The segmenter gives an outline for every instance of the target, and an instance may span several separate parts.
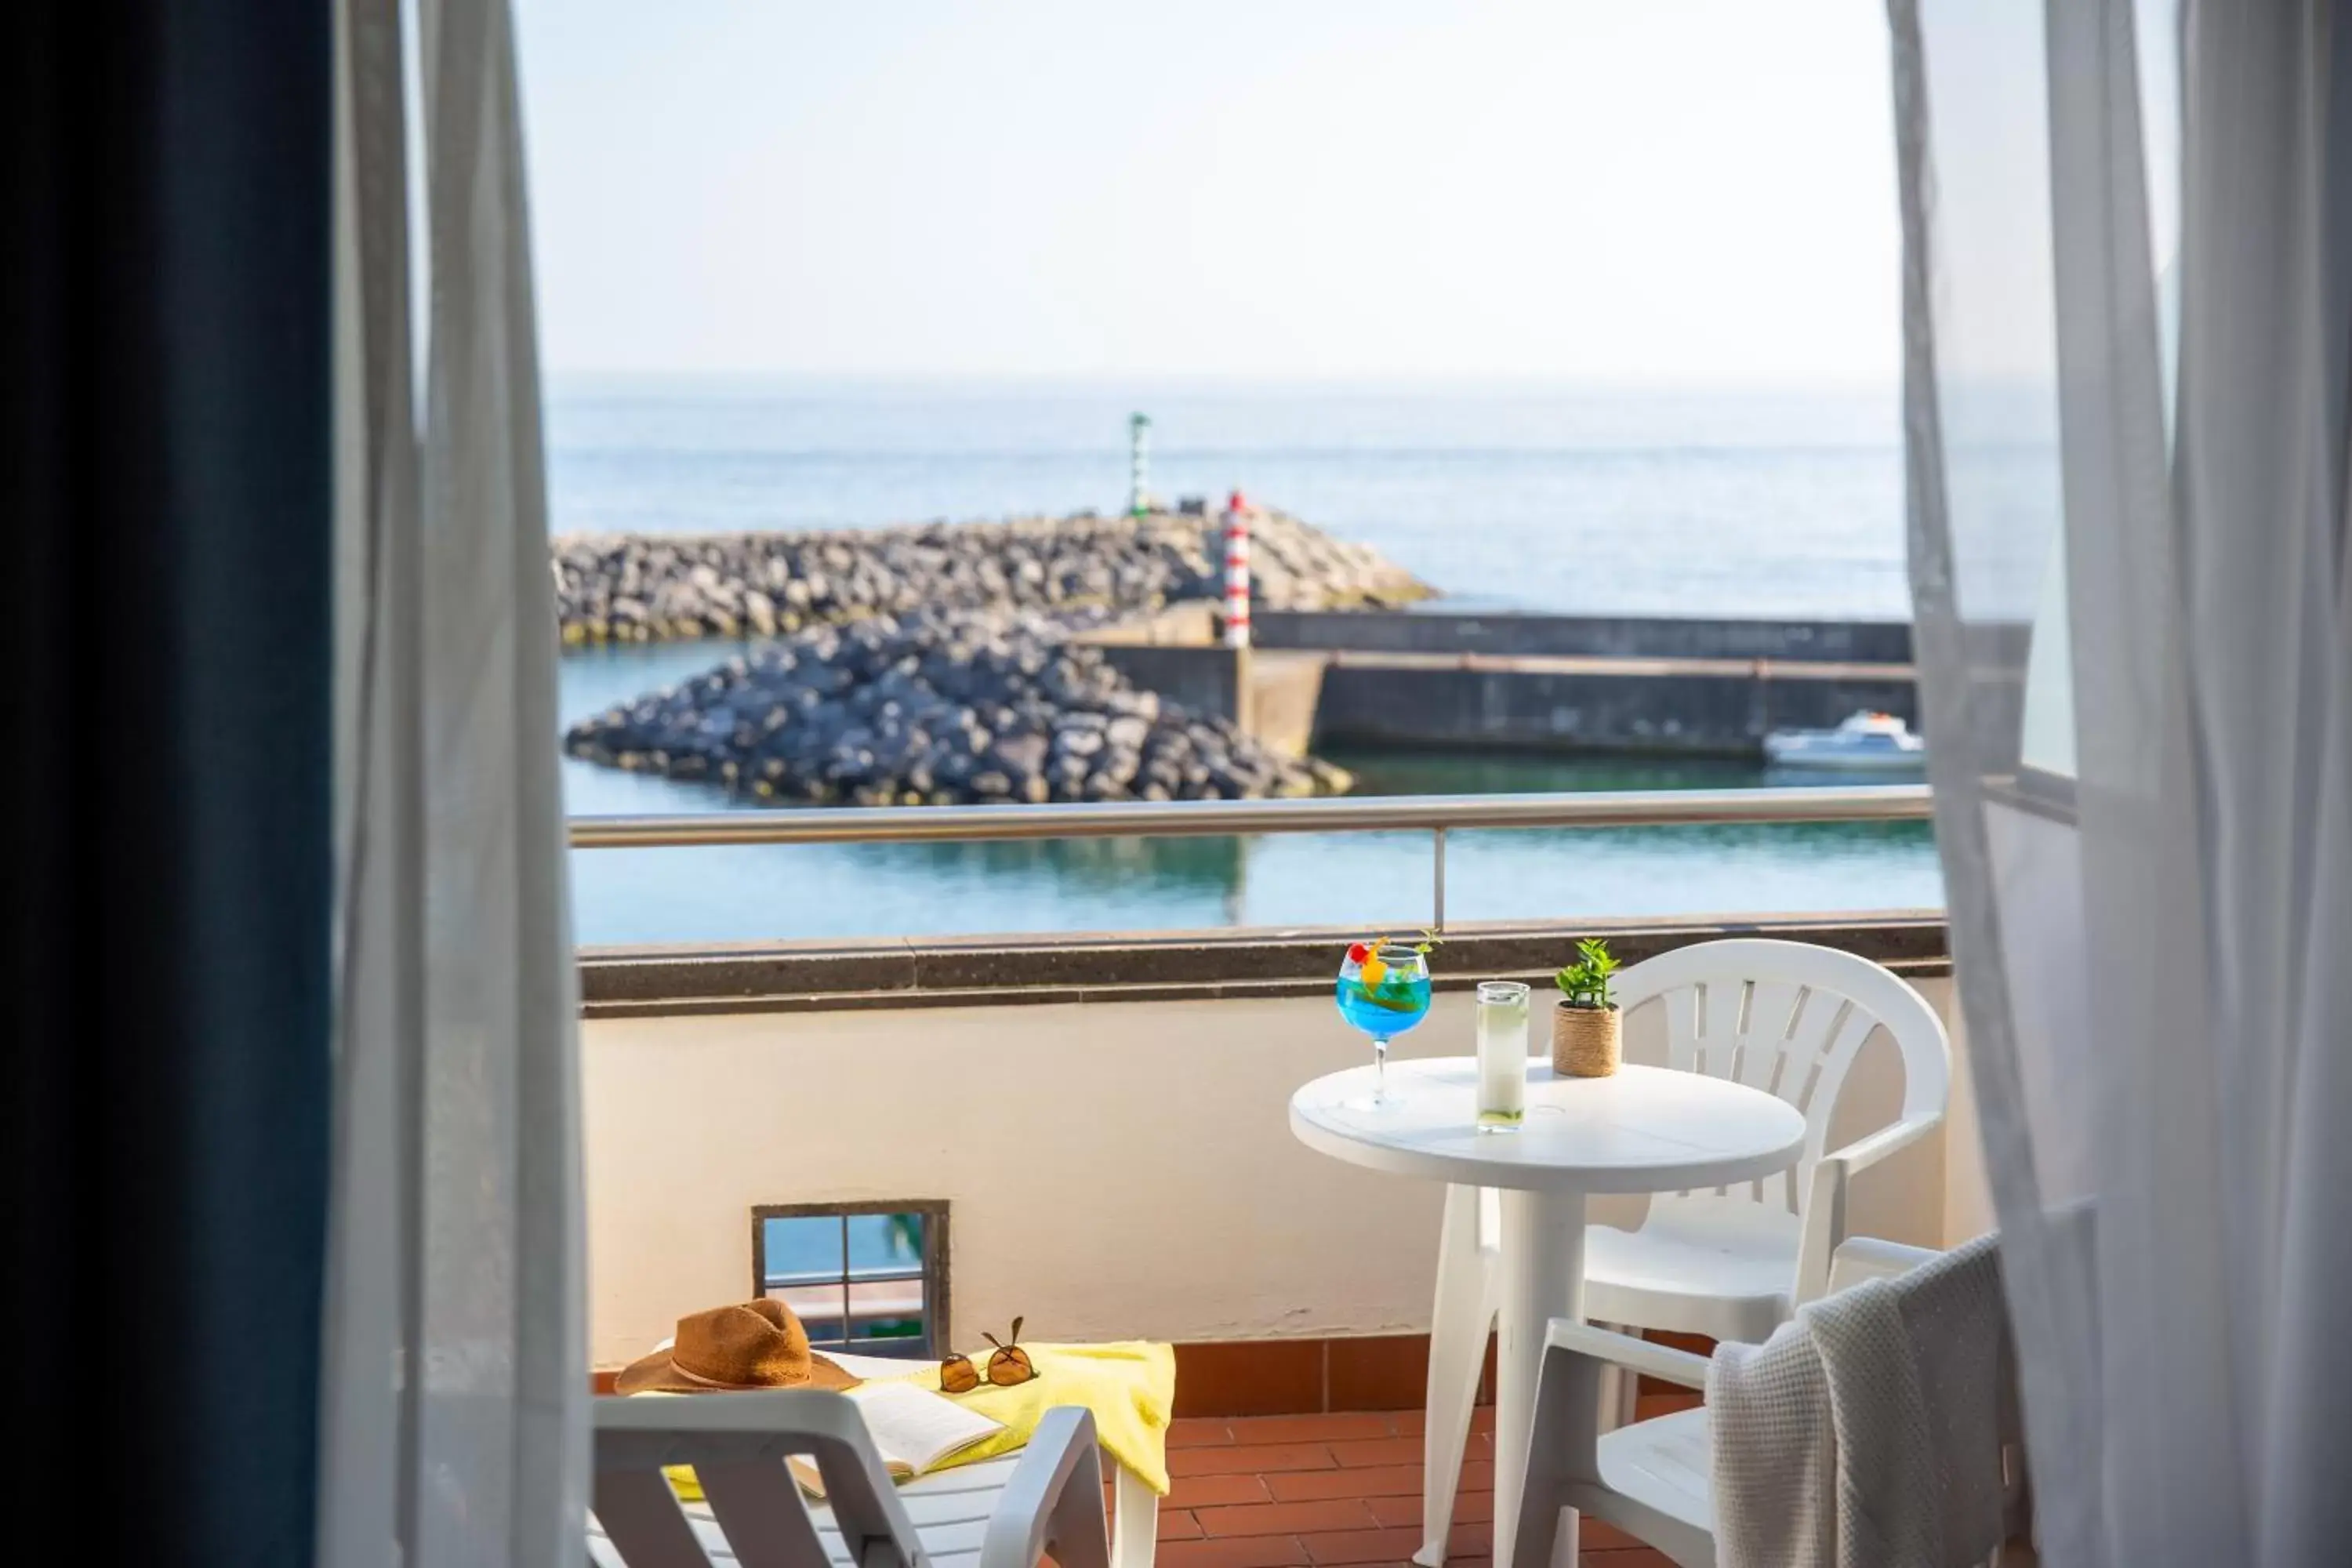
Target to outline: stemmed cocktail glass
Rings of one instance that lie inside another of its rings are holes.
[[[1431,1005],[1431,980],[1425,954],[1414,946],[1393,942],[1357,943],[1349,948],[1339,973],[1335,996],[1339,1012],[1349,1024],[1371,1038],[1376,1069],[1373,1091],[1369,1097],[1346,1103],[1350,1110],[1377,1110],[1391,1103],[1385,1092],[1385,1064],[1390,1040],[1420,1024]]]

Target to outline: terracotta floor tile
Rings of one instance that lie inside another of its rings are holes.
[[[1402,1568],[1419,1545],[1423,1417],[1418,1410],[1179,1419],[1171,1429],[1171,1468],[1176,1481],[1160,1511],[1160,1568]],[[1481,1405],[1474,1413],[1448,1543],[1448,1568],[1492,1568],[1494,1409]],[[1662,1568],[1667,1559],[1612,1526],[1587,1521],[1580,1542],[1587,1568]],[[1692,1405],[1696,1397],[1676,1391],[1645,1394],[1639,1402],[1645,1415]]]
[[[1300,1538],[1316,1564],[1354,1565],[1406,1559],[1421,1544],[1418,1526],[1404,1527],[1304,1535]],[[1463,1558],[1490,1556],[1491,1549],[1490,1532],[1486,1525],[1457,1525],[1448,1537],[1448,1563]]]
[[[1419,1526],[1422,1518],[1423,1498],[1417,1494],[1370,1498],[1365,1501],[1376,1523],[1383,1527]],[[1452,1517],[1458,1523],[1486,1523],[1492,1520],[1493,1497],[1491,1491],[1457,1495]]]
[[[1300,1501],[1322,1499],[1418,1496],[1422,1489],[1422,1470],[1419,1465],[1399,1465],[1281,1474],[1265,1478],[1266,1485],[1276,1500]]]
[[[1580,1521],[1580,1548],[1582,1552],[1648,1550],[1645,1543],[1612,1524],[1587,1517]]]
[[[1637,1419],[1646,1420],[1656,1416],[1698,1407],[1704,1404],[1703,1396],[1696,1391],[1675,1389],[1668,1392],[1639,1394],[1636,1403]]]
[[[1265,1477],[1266,1486],[1276,1500],[1302,1500],[1342,1497],[1370,1498],[1420,1495],[1423,1489],[1421,1467],[1412,1465],[1363,1467],[1321,1471],[1304,1471]],[[1464,1464],[1457,1485],[1458,1499],[1492,1492],[1494,1482],[1494,1466],[1486,1460]]]
[[[1263,1536],[1169,1542],[1157,1549],[1156,1562],[1160,1568],[1303,1568],[1310,1562],[1301,1542],[1296,1537]]]
[[[1467,1539],[1460,1527],[1486,1526],[1487,1546],[1491,1546],[1493,1494],[1489,1493],[1458,1496],[1454,1515],[1456,1530],[1449,1538],[1454,1549],[1449,1555],[1449,1564]],[[1422,1500],[1417,1497],[1390,1497],[1366,1500],[1376,1523],[1384,1528],[1420,1528]],[[1638,1549],[1644,1544],[1607,1522],[1587,1519],[1581,1523],[1580,1548],[1587,1552]]]
[[[1178,1417],[1171,1423],[1167,1441],[1169,1447],[1173,1448],[1234,1443],[1229,1421],[1222,1417]]]
[[[1359,1413],[1236,1418],[1231,1424],[1237,1443],[1320,1442],[1390,1438],[1395,1436],[1389,1418],[1385,1414]]]
[[[1326,1409],[1326,1346],[1322,1341],[1304,1340],[1177,1344],[1175,1410],[1180,1416],[1230,1416],[1248,1415],[1285,1415]]]
[[[1319,1444],[1208,1446],[1170,1450],[1169,1462],[1172,1476],[1263,1473],[1330,1468],[1336,1463],[1328,1447]]]
[[[1190,1511],[1162,1508],[1157,1518],[1157,1538],[1160,1542],[1200,1539],[1203,1532],[1195,1516]]]
[[[1374,1563],[1406,1560],[1420,1546],[1419,1530],[1408,1528],[1362,1530],[1307,1535],[1300,1538],[1313,1563],[1349,1565]]]
[[[1457,1521],[1448,1534],[1447,1550],[1449,1561],[1457,1556],[1491,1555],[1494,1529],[1489,1522],[1465,1522]]]
[[[1421,1438],[1391,1437],[1379,1439],[1335,1442],[1328,1446],[1334,1460],[1344,1467],[1381,1466],[1420,1463],[1423,1447]],[[1487,1458],[1486,1454],[1475,1454],[1470,1457]]]
[[[1637,1568],[1638,1564],[1666,1561],[1643,1542],[1607,1523],[1587,1519],[1580,1526],[1580,1556],[1595,1563],[1595,1568]],[[1461,1559],[1450,1553],[1446,1568],[1463,1568],[1465,1562],[1486,1559]]]
[[[1269,1492],[1267,1482],[1255,1474],[1223,1474],[1183,1477],[1174,1479],[1170,1496],[1162,1500],[1162,1507],[1181,1509],[1245,1505],[1278,1500],[1278,1495]],[[1302,1472],[1310,1475],[1323,1472]]]
[[[1417,1408],[1390,1412],[1387,1417],[1396,1436],[1418,1438],[1423,1436],[1426,1429],[1426,1412]],[[1490,1404],[1474,1406],[1469,1429],[1474,1433],[1491,1433],[1494,1426],[1494,1408]]]
[[[1286,1502],[1200,1510],[1195,1513],[1203,1534],[1212,1538],[1254,1535],[1298,1534],[1309,1531],[1344,1531],[1370,1526],[1371,1519],[1365,1503],[1354,1497],[1310,1501]]]

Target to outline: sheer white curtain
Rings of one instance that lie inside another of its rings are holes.
[[[340,997],[336,1173],[321,1437],[320,1561],[339,1564],[553,1564],[582,1560],[586,1501],[586,1370],[575,1025],[576,1004],[555,751],[555,655],[528,234],[513,41],[507,0],[426,0],[411,19],[420,71],[407,81],[402,0],[341,0],[338,8],[338,240]],[[422,411],[415,399],[411,255],[429,277]],[[412,128],[425,154],[420,181],[408,165]]]
[[[2352,581],[2347,572],[2346,374],[2352,363],[2352,20],[2320,0],[1890,0],[1904,202],[1911,557],[1924,693],[1958,977],[2021,1358],[2040,1529],[2047,1560],[2065,1564],[2336,1563],[2352,1554]]]

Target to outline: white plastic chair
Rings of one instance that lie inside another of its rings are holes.
[[[1950,1071],[1948,1037],[1939,1018],[1916,992],[1885,967],[1843,951],[1779,940],[1731,939],[1684,946],[1625,969],[1614,984],[1624,1015],[1655,1000],[1665,1009],[1669,1067],[1746,1083],[1775,1094],[1805,1113],[1808,1136],[1797,1165],[1783,1174],[1728,1189],[1656,1195],[1639,1230],[1590,1225],[1585,1246],[1585,1316],[1592,1321],[1758,1342],[1825,1287],[1831,1257],[1844,1238],[1851,1177],[1936,1129],[1946,1112]],[[1424,1442],[1423,1563],[1442,1563],[1485,1349],[1496,1315],[1498,1213],[1494,1192],[1454,1186],[1446,1194],[1433,1320]],[[1905,1091],[1897,1120],[1832,1152],[1824,1146],[1845,1078],[1870,1035],[1883,1027],[1902,1056]]]
[[[1552,1563],[1565,1508],[1605,1521],[1645,1542],[1685,1568],[1712,1568],[1716,1559],[1708,1412],[1702,1406],[1601,1432],[1602,1386],[1606,1374],[1647,1375],[1703,1392],[1709,1358],[1570,1320],[1556,1319],[1549,1325],[1512,1562],[1540,1566]],[[1871,1238],[1856,1238],[1838,1247],[1822,1282],[1827,1291],[1842,1290],[1865,1279],[1892,1278],[1939,1255],[1933,1251]],[[2002,1417],[2006,1531],[2014,1540],[2026,1530],[2021,1421],[2013,1401],[2005,1401]]]
[[[1157,1500],[1146,1484],[1117,1466],[1118,1542],[1107,1542],[1101,1467],[1092,1414],[1080,1406],[1052,1409],[1021,1452],[893,1485],[854,1402],[831,1392],[774,1391],[660,1399],[605,1397],[595,1400],[594,1480],[588,1555],[601,1568],[1033,1568],[1048,1552],[1063,1568],[1150,1568],[1155,1552]],[[783,1462],[792,1456],[814,1459],[825,1484],[826,1501],[809,1503]],[[706,1500],[681,1504],[661,1470],[672,1465],[693,1465]]]

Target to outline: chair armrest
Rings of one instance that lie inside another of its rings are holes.
[[[1942,1116],[1922,1116],[1902,1120],[1863,1137],[1822,1157],[1822,1163],[1837,1163],[1848,1175],[1861,1172],[1911,1143],[1942,1125]]]
[[[1875,1237],[1851,1237],[1835,1248],[1830,1264],[1828,1288],[1831,1293],[1841,1291],[1866,1279],[1894,1278],[1941,1255],[1937,1249],[1916,1247]]]
[[[1704,1390],[1709,1359],[1694,1353],[1568,1319],[1553,1319],[1547,1331],[1547,1348],[1565,1351],[1693,1389]]]
[[[1908,1117],[1822,1156],[1815,1164],[1802,1223],[1793,1300],[1800,1306],[1829,1292],[1832,1253],[1846,1240],[1847,1191],[1850,1178],[1920,1139],[1942,1124],[1941,1115]]]
[[[1049,1550],[1061,1568],[1108,1568],[1109,1553],[1100,1458],[1092,1411],[1081,1406],[1055,1406],[1044,1415],[988,1521],[981,1550],[978,1568],[1034,1568]]]

